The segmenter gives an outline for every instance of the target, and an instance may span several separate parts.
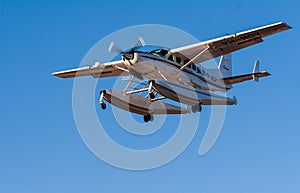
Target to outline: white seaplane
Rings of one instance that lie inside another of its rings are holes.
[[[255,62],[254,69],[252,73],[237,76],[232,76],[232,66],[231,53],[246,47],[262,42],[264,37],[290,29],[291,27],[283,22],[279,22],[250,30],[194,44],[172,49],[159,46],[146,45],[143,39],[139,36],[137,45],[126,51],[121,51],[112,41],[108,50],[120,53],[112,61],[105,63],[96,62],[95,65],[68,70],[53,73],[54,76],[65,78],[84,76],[91,76],[95,78],[100,78],[116,76],[125,76],[129,77],[127,86],[122,91],[116,90],[104,90],[100,91],[100,104],[103,110],[107,108],[104,100],[118,107],[131,112],[143,115],[145,122],[152,121],[154,114],[182,114],[200,112],[202,109],[202,105],[235,105],[237,102],[236,97],[229,98],[221,94],[226,92],[231,89],[233,84],[239,83],[248,80],[253,80],[257,81],[262,77],[269,76],[270,73],[263,71],[259,72],[259,61]],[[220,60],[218,68],[205,68],[201,63],[220,56]],[[160,101],[164,99],[169,99],[184,104],[185,107]],[[141,86],[132,86],[134,83]]]

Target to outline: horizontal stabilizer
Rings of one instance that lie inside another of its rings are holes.
[[[264,77],[272,75],[268,72],[264,71],[263,72],[259,72],[248,74],[237,76],[225,78],[223,78],[224,83],[228,85],[243,82],[245,81],[254,79],[255,80]]]

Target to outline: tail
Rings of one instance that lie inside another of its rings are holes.
[[[254,79],[257,83],[259,81],[259,77],[255,75],[258,73],[259,73],[259,61],[257,60],[256,59],[253,71],[253,81]]]
[[[218,69],[221,73],[223,77],[224,78],[231,77],[232,75],[232,60],[231,53],[221,56],[219,64]]]

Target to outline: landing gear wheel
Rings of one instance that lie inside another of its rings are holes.
[[[105,90],[101,90],[103,91],[100,91],[100,97],[99,101],[102,109],[105,110],[106,109],[106,105],[103,101],[104,94],[107,92]]]
[[[198,111],[198,106],[197,105],[193,105],[191,108],[192,112],[195,113]]]
[[[151,114],[146,114],[148,115],[144,115],[144,122],[146,122],[146,123],[150,121],[153,121],[154,120],[154,116]]]
[[[201,104],[197,104],[199,105],[193,105],[191,108],[191,109],[193,113],[200,112],[202,111],[202,107]]]
[[[154,119],[154,117],[151,113],[150,116],[151,117],[150,120],[151,121],[155,120]]]
[[[197,111],[201,112],[202,110],[202,106],[203,105],[199,104],[199,110]]]
[[[102,109],[105,110],[106,108],[106,104],[102,102],[103,103],[100,103]]]
[[[149,92],[150,99],[154,99],[155,97],[155,95],[152,91],[150,94]]]

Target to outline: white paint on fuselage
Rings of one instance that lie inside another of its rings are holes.
[[[205,72],[205,76],[197,73],[190,68],[187,68],[183,71],[179,70],[181,65],[161,57],[156,56],[148,53],[135,53],[135,57],[131,67],[133,69],[139,73],[144,77],[150,80],[164,79],[164,76],[168,80],[172,81],[189,86],[200,88],[205,90],[220,91],[226,91],[224,84],[218,80],[217,75],[213,75],[206,72],[203,68],[198,66],[202,72]]]

